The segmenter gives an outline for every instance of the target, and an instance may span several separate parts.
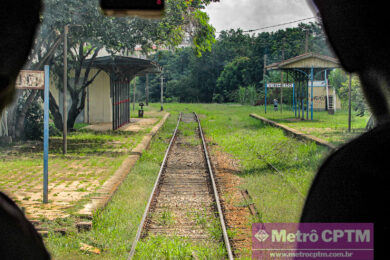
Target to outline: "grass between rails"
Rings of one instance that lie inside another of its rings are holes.
[[[209,212],[205,209],[181,209],[185,213],[187,221],[193,222],[209,235],[208,241],[194,241],[190,239],[176,236],[177,235],[151,235],[141,240],[137,246],[134,259],[191,259],[195,258],[200,259],[226,259],[226,250],[222,241],[222,228],[217,217],[213,212]],[[201,142],[197,135],[198,124],[195,122],[186,122],[182,121],[178,127],[181,143],[187,146],[198,146]],[[160,212],[155,212],[153,217],[159,226],[174,227],[177,220],[173,212],[168,207]],[[183,219],[178,220],[183,222]]]
[[[206,245],[199,245],[191,243],[188,239],[172,236],[173,237],[161,236],[151,236],[148,240],[144,242],[140,242],[137,250],[143,253],[135,255],[134,259],[225,259],[226,251],[222,244],[217,248],[210,247]]]
[[[225,259],[227,254],[223,243],[216,243],[216,241],[221,241],[222,235],[222,229],[218,219],[213,215],[208,212],[196,211],[188,213],[190,217],[196,222],[196,224],[207,230],[213,240],[201,243],[195,243],[186,238],[174,236],[165,236],[161,235],[155,236],[151,236],[139,242],[134,259],[195,259],[193,258],[202,259]],[[174,225],[172,216],[169,216],[168,225]]]

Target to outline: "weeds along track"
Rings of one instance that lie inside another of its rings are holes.
[[[177,237],[185,238],[192,243],[213,246],[223,243],[229,259],[233,259],[232,253],[218,194],[199,118],[195,113],[185,114],[180,113],[176,128],[170,142],[142,219],[128,259],[132,259],[138,242],[152,236]]]

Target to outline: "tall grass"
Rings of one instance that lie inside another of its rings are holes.
[[[159,133],[153,138],[149,150],[145,151],[132,170],[126,179],[119,188],[106,208],[102,211],[96,213],[93,217],[93,227],[91,231],[86,233],[80,233],[72,232],[66,236],[62,236],[51,232],[45,242],[49,249],[55,259],[126,259],[128,252],[129,252],[148,199],[157,175],[166,149],[177,120],[177,114],[173,113]],[[102,255],[95,255],[80,251],[80,243],[85,243],[102,249]]]

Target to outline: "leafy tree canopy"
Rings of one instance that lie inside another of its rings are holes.
[[[308,39],[307,51],[332,56],[331,52],[326,43],[324,34],[319,24],[315,23],[301,24],[296,27],[270,32],[263,32],[252,35],[245,33],[241,29],[224,31],[220,32],[216,41],[212,46],[210,51],[205,51],[200,58],[189,49],[185,48],[173,52],[169,51],[161,51],[151,57],[164,66],[164,74],[166,86],[165,96],[173,100],[177,100],[181,102],[225,102],[239,101],[238,88],[252,86],[261,96],[264,92],[263,85],[263,77],[264,55],[267,55],[267,64],[287,59],[303,54],[306,48],[306,34]],[[151,80],[151,98],[159,101],[159,82]],[[280,73],[273,73],[269,76],[280,79]]]

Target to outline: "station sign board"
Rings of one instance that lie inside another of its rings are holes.
[[[15,87],[18,89],[26,89],[43,90],[44,88],[44,71],[34,70],[21,70],[16,80]]]
[[[280,83],[267,83],[267,88],[282,88],[280,87],[287,88],[293,88],[293,83],[283,83],[283,85]]]
[[[313,87],[326,87],[326,81],[313,81]],[[311,84],[311,81],[308,81],[308,85],[310,88]]]

